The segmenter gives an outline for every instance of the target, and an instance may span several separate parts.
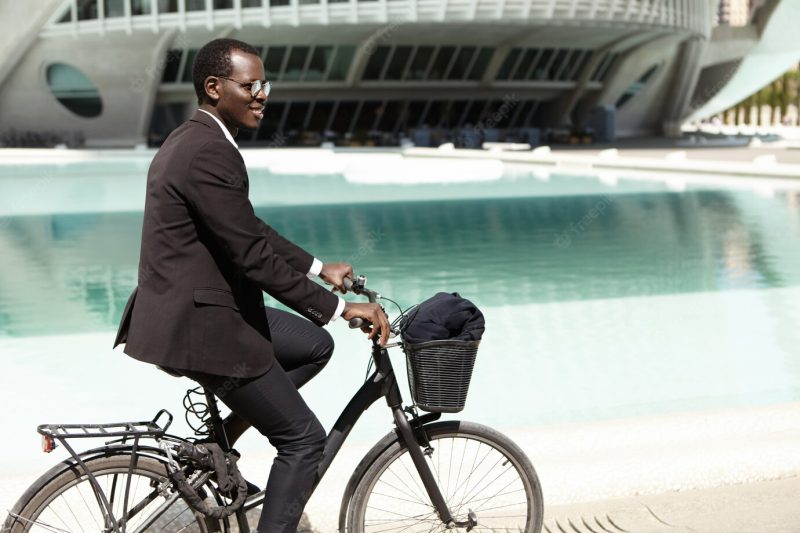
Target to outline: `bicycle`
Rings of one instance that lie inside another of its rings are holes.
[[[62,444],[71,456],[45,473],[20,498],[4,523],[3,533],[38,531],[64,532],[92,530],[106,532],[250,532],[246,513],[264,503],[265,491],[247,496],[245,482],[234,465],[238,455],[228,444],[214,393],[198,388],[188,390],[184,400],[187,419],[196,436],[188,439],[166,433],[174,417],[162,408],[151,421],[104,424],[46,424],[38,427],[46,452]],[[375,368],[343,410],[328,435],[316,482],[316,487],[362,413],[380,398],[385,398],[396,427],[376,443],[357,466],[344,489],[337,527],[340,532],[489,531],[540,533],[543,519],[543,500],[539,479],[527,455],[505,435],[487,426],[463,421],[438,421],[443,411],[458,412],[460,405],[424,406],[431,413],[419,414],[416,402],[405,408],[387,350],[402,346],[408,358],[410,347],[395,341],[382,348],[377,337],[373,338],[370,366]],[[69,442],[74,439],[92,437],[115,438],[104,446],[77,454]],[[366,277],[358,276],[349,289],[373,302],[386,298],[366,287]],[[391,327],[396,338],[404,314],[403,309]],[[361,319],[352,319],[350,328],[368,327]],[[205,395],[205,404],[191,399],[197,394]],[[189,421],[190,414],[200,419],[200,427]]]

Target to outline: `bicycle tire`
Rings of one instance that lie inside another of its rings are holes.
[[[83,531],[83,525],[104,525],[101,507],[94,495],[88,477],[79,465],[62,463],[49,471],[32,484],[12,509],[2,529],[2,533],[32,533],[40,531]],[[147,532],[161,532],[184,531],[188,533],[210,533],[216,531],[229,531],[226,522],[221,530],[219,524],[193,511],[179,497],[153,524],[142,531]],[[85,464],[97,478],[98,482],[108,498],[112,490],[124,493],[130,461],[130,453],[103,455],[86,459]],[[157,459],[139,455],[132,472],[129,510],[143,494],[150,494],[158,486],[168,481],[166,465]],[[123,502],[115,499],[112,506],[116,520],[122,515]],[[220,500],[214,487],[207,483],[204,487],[215,500]],[[153,500],[143,511],[159,505],[158,500]],[[136,520],[128,523],[128,531],[135,529]],[[72,508],[73,500],[81,509]],[[146,479],[148,487],[142,487],[142,481]],[[90,503],[94,503],[97,509],[92,509]],[[65,495],[69,490],[69,500]],[[163,495],[158,498],[164,501]]]
[[[471,531],[520,531],[526,533],[540,533],[543,521],[543,500],[540,482],[533,466],[523,451],[505,435],[489,427],[474,423],[454,421],[431,424],[425,427],[434,452],[427,460],[456,521],[464,521],[470,509],[477,514],[478,524]],[[348,531],[354,533],[402,531],[406,533],[420,532],[449,531],[439,518],[430,501],[403,442],[398,439],[377,458],[365,473],[355,490],[348,513]],[[502,462],[500,473],[494,479],[483,477],[491,470],[489,464]],[[477,498],[485,492],[475,489],[482,480],[487,487],[498,491],[495,495]],[[473,455],[470,468],[464,469],[464,455]],[[458,470],[453,460],[461,450]],[[518,514],[521,507],[525,507],[524,520]]]

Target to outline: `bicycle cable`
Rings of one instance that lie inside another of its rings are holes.
[[[183,405],[185,409],[185,420],[187,424],[194,432],[198,436],[206,436],[210,435],[210,429],[208,426],[208,418],[210,414],[210,410],[208,404],[203,401],[196,401],[191,398],[192,394],[200,396],[204,394],[201,391],[201,387],[196,387],[187,391],[183,399]],[[200,426],[196,426],[190,419],[190,415],[194,415],[200,422]]]
[[[415,304],[406,308],[405,310],[395,301],[387,297],[383,296],[379,296],[379,299],[388,301],[398,308],[399,314],[390,324],[391,329],[394,330],[396,326],[400,323],[405,316],[407,312],[417,306],[419,304]],[[370,372],[374,364],[374,361],[372,357],[370,357],[365,374],[364,382],[369,378]]]

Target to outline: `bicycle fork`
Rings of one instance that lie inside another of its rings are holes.
[[[393,412],[396,426],[408,450],[412,460],[420,476],[424,486],[439,517],[447,529],[452,529],[458,527],[465,527],[468,532],[478,524],[476,516],[471,510],[466,521],[455,521],[444,498],[423,452],[419,442],[402,408],[395,405]]]

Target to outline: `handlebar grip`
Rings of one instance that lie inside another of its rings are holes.
[[[352,329],[359,329],[364,326],[367,322],[367,321],[361,318],[354,318],[349,321],[349,327]]]
[[[347,277],[346,276],[343,280],[343,285],[346,290],[349,291],[351,290],[353,286],[353,282],[351,278]]]

